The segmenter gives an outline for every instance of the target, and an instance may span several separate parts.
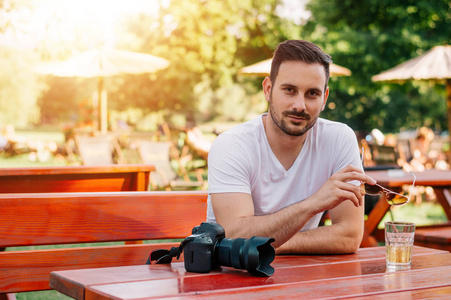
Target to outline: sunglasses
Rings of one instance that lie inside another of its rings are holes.
[[[398,206],[406,204],[410,199],[411,193],[416,181],[416,176],[411,171],[410,173],[413,177],[413,182],[409,190],[409,194],[407,198],[406,196],[390,190],[378,184],[372,185],[365,183],[361,185],[362,193],[372,195],[381,195],[385,196],[386,201],[391,205]],[[364,149],[362,146],[362,166],[363,164],[363,159]]]

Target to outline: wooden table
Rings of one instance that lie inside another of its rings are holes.
[[[76,299],[153,299],[157,298],[182,299],[198,298],[203,299],[308,299],[348,297],[357,297],[357,299],[423,299],[425,294],[431,297],[451,297],[451,254],[446,251],[414,246],[411,270],[391,272],[385,268],[385,247],[377,247],[361,248],[354,254],[347,255],[301,256],[294,255],[278,256],[271,265],[276,269],[272,277],[254,277],[246,271],[226,267],[203,274],[186,272],[182,262],[174,262],[169,265],[144,265],[51,272],[49,286]]]
[[[81,166],[46,167],[32,168],[0,168],[0,193],[34,193],[57,192],[92,192],[115,191],[148,191],[149,177],[150,172],[155,171],[154,165],[142,165],[127,165]]]
[[[438,202],[443,208],[448,219],[451,220],[451,196],[450,192],[451,186],[451,171],[431,170],[427,170],[422,172],[415,172],[416,180],[415,186],[431,186],[436,194]],[[378,225],[389,210],[390,206],[387,202],[384,196],[381,196],[375,206],[371,211],[365,223],[365,235],[361,246],[373,246],[377,244],[376,239],[374,236],[377,230]],[[381,185],[389,189],[398,190],[404,185],[411,185],[413,181],[413,176],[409,173],[396,170],[395,172],[391,171],[366,171],[365,174],[375,179]],[[394,175],[402,175],[400,176],[392,176]]]

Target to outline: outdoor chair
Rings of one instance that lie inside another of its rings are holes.
[[[122,164],[126,162],[122,153],[119,143],[114,135],[106,135],[92,136],[76,135],[75,137],[76,147],[81,160],[83,165],[112,165],[116,163]]]
[[[365,165],[365,170],[382,170],[395,169],[399,169],[402,167],[398,164],[399,154],[398,149],[393,146],[389,146],[373,144],[369,144],[368,147],[371,155],[372,165]]]
[[[138,142],[138,151],[143,163],[155,165],[156,171],[150,173],[150,182],[152,190],[184,190],[201,189],[204,184],[202,177],[201,170],[196,170],[196,180],[192,180],[185,168],[186,163],[193,157],[185,151],[178,151],[171,142],[152,141],[142,140]],[[178,169],[179,174],[174,170]]]

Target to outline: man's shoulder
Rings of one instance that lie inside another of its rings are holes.
[[[318,118],[317,123],[318,125],[323,126],[331,126],[346,127],[350,127],[346,124],[341,122],[335,121],[330,120],[322,118]]]
[[[239,137],[241,139],[247,139],[253,136],[254,136],[258,135],[261,130],[262,126],[261,116],[258,117],[233,127],[218,135],[217,139],[227,139]]]
[[[336,134],[340,132],[344,132],[353,133],[354,131],[347,124],[336,121],[333,121],[321,118],[318,118],[318,120],[316,124],[317,127],[319,132],[324,133],[322,132],[326,132],[330,134]]]

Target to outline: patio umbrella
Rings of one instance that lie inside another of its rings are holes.
[[[272,58],[265,60],[248,66],[240,69],[237,74],[250,75],[265,77],[269,75],[271,67]],[[330,64],[330,75],[333,76],[347,76],[351,75],[351,71],[348,69],[344,67],[334,64]]]
[[[167,67],[170,63],[165,59],[148,54],[127,51],[115,49],[104,49],[100,50],[92,50],[75,55],[63,61],[55,62],[49,62],[41,64],[35,68],[35,72],[42,74],[52,75],[62,77],[79,77],[90,78],[94,77],[98,78],[98,104],[99,118],[98,116],[99,128],[103,134],[107,131],[107,104],[103,81],[104,77],[122,74],[134,74],[151,73]]]
[[[451,45],[445,45],[443,46],[436,46],[426,52],[422,55],[407,61],[395,67],[372,77],[372,81],[398,82],[402,82],[408,80],[429,80],[446,83],[447,105],[448,128],[451,137]]]

